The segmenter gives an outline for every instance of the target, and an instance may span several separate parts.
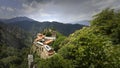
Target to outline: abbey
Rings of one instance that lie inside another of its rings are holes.
[[[55,54],[55,53],[54,49],[50,46],[48,45],[51,43],[56,40],[56,36],[54,32],[51,36],[48,36],[42,34],[42,33],[38,33],[36,38],[33,43],[33,48],[32,46],[33,50],[33,54],[34,53],[36,52],[38,56],[41,56],[39,57],[45,59],[50,57]]]

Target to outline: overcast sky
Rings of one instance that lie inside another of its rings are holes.
[[[103,9],[108,7],[118,9],[120,8],[120,0],[0,0],[0,18],[11,18],[19,16],[26,16],[33,19],[40,21],[56,21],[68,23],[71,22],[81,21],[88,20],[92,19],[92,16],[99,12]]]

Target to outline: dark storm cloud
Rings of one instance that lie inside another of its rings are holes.
[[[44,9],[40,12],[42,13],[40,14],[46,17],[48,16],[46,15],[54,17],[58,17],[60,20],[68,22],[72,21],[81,20],[86,20],[91,19],[93,15],[99,12],[103,9],[108,8],[106,7],[114,8],[118,8],[120,7],[119,2],[120,4],[120,0],[50,0],[49,3],[45,0],[47,3],[48,4],[43,4],[46,6],[41,9]],[[40,3],[42,2],[38,2],[36,3]],[[36,17],[38,17],[37,14]],[[43,15],[42,12],[42,11],[43,11]]]
[[[35,2],[40,3],[48,3],[52,1],[53,0],[27,0],[28,3],[31,3],[35,1]]]
[[[41,3],[48,3],[53,2],[55,4],[61,4],[59,5],[63,4],[61,5],[66,4],[71,4],[71,5],[84,3],[85,2],[92,1],[90,0],[26,0],[26,2],[30,3],[34,2]]]
[[[78,4],[83,3],[87,1],[91,1],[89,0],[53,0],[55,3],[60,4],[73,4],[80,3]]]
[[[120,0],[0,0],[0,16],[4,18],[8,18],[16,16],[27,16],[34,19],[41,21],[50,20],[54,20],[64,22],[70,22],[82,20],[87,20],[91,19],[93,15],[108,7],[118,9],[120,8]]]

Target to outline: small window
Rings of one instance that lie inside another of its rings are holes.
[[[41,51],[43,51],[43,48],[41,48]]]

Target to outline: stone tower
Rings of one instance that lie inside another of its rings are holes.
[[[28,57],[28,68],[33,68],[33,55],[29,54]]]

